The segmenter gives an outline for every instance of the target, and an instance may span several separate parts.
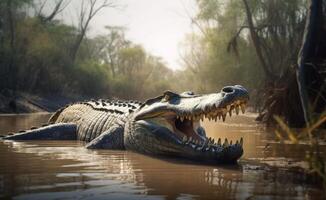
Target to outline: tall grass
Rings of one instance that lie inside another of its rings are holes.
[[[273,116],[279,126],[279,129],[275,130],[275,134],[280,141],[289,140],[294,144],[298,144],[299,142],[304,140],[308,140],[309,144],[309,150],[306,155],[306,159],[309,164],[310,173],[314,173],[318,175],[322,180],[324,188],[326,189],[326,162],[320,150],[320,146],[319,142],[321,137],[325,137],[325,129],[320,128],[326,121],[326,112],[323,112],[318,119],[307,125],[307,127],[301,130],[296,130],[292,129],[286,124],[282,118],[278,116]]]

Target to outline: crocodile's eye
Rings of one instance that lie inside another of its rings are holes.
[[[166,102],[170,100],[170,96],[167,94],[166,93],[162,99],[162,102]]]
[[[169,101],[175,97],[178,97],[179,95],[173,92],[169,91],[165,91],[162,96],[163,96],[161,100],[162,102],[166,102]]]

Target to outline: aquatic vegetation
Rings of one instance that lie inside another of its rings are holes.
[[[307,124],[306,128],[300,130],[296,130],[292,129],[286,124],[282,118],[278,116],[273,116],[279,126],[275,131],[276,136],[281,142],[286,140],[290,140],[292,144],[297,144],[301,141],[308,141],[309,145],[309,150],[306,155],[306,159],[309,164],[309,172],[316,175],[322,179],[323,185],[326,189],[326,161],[322,154],[320,150],[320,143],[321,139],[326,139],[322,137],[325,137],[325,129],[320,128],[326,123],[326,112],[323,112],[318,119],[308,124]]]

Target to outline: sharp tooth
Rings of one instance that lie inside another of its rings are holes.
[[[232,109],[230,109],[229,114],[230,118],[232,115]]]
[[[230,142],[230,145],[232,145],[233,141],[232,143],[232,139]]]
[[[222,110],[222,114],[226,114],[227,113],[227,109],[223,108]]]
[[[245,112],[246,105],[244,103],[240,105],[242,113],[244,114]]]
[[[219,138],[217,144],[220,145],[221,145],[221,138]]]
[[[223,146],[223,147],[227,147],[229,145],[228,142],[227,138],[226,138],[224,143]]]
[[[236,145],[240,144],[239,143],[238,139],[237,141],[236,139]]]
[[[222,114],[223,122],[224,122],[226,118],[226,114]]]
[[[182,115],[180,118],[181,123],[182,122],[184,121],[184,117]]]
[[[243,138],[241,137],[240,141],[240,145],[243,146]]]
[[[239,112],[239,105],[236,105],[235,108],[236,113],[238,116]]]
[[[214,119],[215,123],[217,120],[217,116],[215,116]]]
[[[188,139],[186,135],[184,136],[183,137],[182,141],[184,144],[187,140]]]
[[[221,114],[218,114],[218,118],[220,121],[221,117]]]
[[[213,140],[212,138],[212,144],[216,143],[215,142],[214,138]]]
[[[227,105],[226,108],[227,111],[229,111],[231,107],[230,105]]]

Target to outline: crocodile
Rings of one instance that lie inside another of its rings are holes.
[[[21,131],[17,133],[5,136],[3,139],[8,140],[80,140],[85,142],[87,148],[92,149],[106,149],[129,150],[140,153],[155,156],[174,157],[218,163],[235,163],[243,155],[243,139],[238,140],[234,143],[228,142],[227,138],[223,143],[220,138],[215,142],[214,138],[207,137],[205,130],[199,123],[206,118],[209,120],[225,120],[228,113],[231,117],[232,112],[239,114],[240,110],[244,113],[249,97],[247,90],[241,85],[223,87],[220,92],[205,94],[198,94],[188,91],[179,94],[171,91],[166,91],[161,95],[157,97],[151,98],[142,103],[137,101],[107,100],[102,99],[83,102],[79,102],[69,105],[58,110],[51,116],[47,124],[38,128],[34,127],[28,130]]]

